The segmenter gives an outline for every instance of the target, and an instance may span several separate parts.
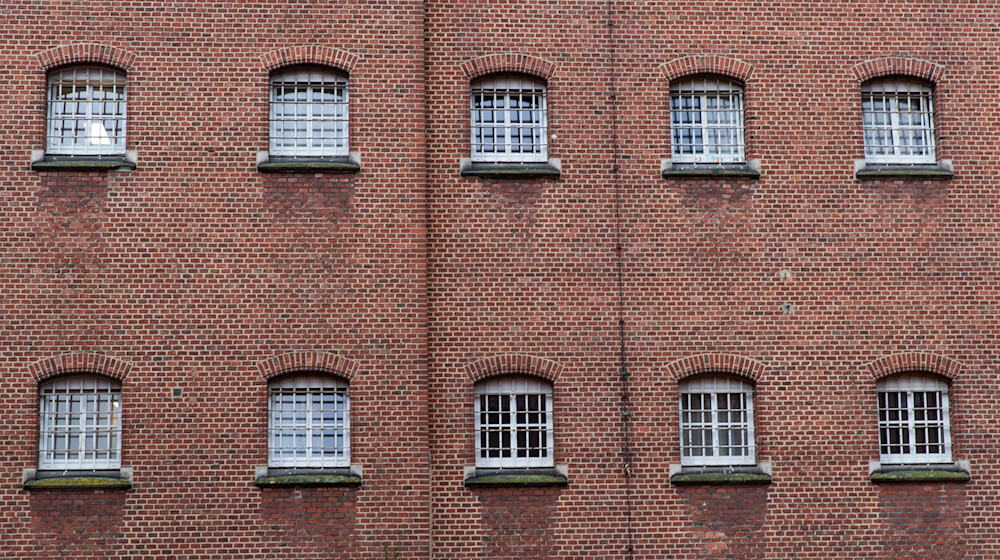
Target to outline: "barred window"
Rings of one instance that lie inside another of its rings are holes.
[[[475,390],[476,466],[488,468],[527,467],[550,467],[554,465],[553,450],[552,388],[547,382],[535,378],[520,376],[491,378],[477,384]]]
[[[297,67],[272,74],[270,85],[270,154],[277,156],[345,156],[349,155],[348,81],[346,77],[326,69],[315,67]]]
[[[879,427],[880,459],[882,463],[942,463],[951,461],[951,444],[949,420],[948,384],[937,377],[916,373],[896,375],[879,381],[877,388]]]
[[[508,75],[499,75],[474,82],[471,93],[472,160],[476,162],[530,162],[547,161],[547,122],[546,87],[542,83],[526,78]]]
[[[347,383],[335,377],[322,375],[291,375],[271,382],[269,386],[269,467],[345,467],[350,465],[349,426],[349,399]]]
[[[58,155],[117,155],[126,153],[126,77],[124,73],[113,69],[95,66],[71,66],[50,72],[48,76],[46,153]]]
[[[732,163],[745,161],[743,86],[737,82],[725,78],[708,76],[676,80],[671,87],[671,130],[672,160],[681,163]]]
[[[862,106],[865,160],[874,163],[905,164],[936,163],[932,91],[930,86],[916,81],[895,78],[874,80],[866,83],[862,88]]]
[[[682,381],[679,387],[680,405],[681,465],[739,465],[756,464],[753,416],[753,386],[746,380],[729,375],[711,374],[692,378]]]
[[[121,388],[119,382],[95,375],[63,376],[40,385],[40,407],[39,468],[64,470],[116,469],[121,467],[122,409]]]

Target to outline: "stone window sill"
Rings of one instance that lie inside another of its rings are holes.
[[[877,484],[894,483],[931,483],[935,482],[950,483],[964,483],[971,480],[970,468],[967,461],[959,461],[952,464],[896,465],[881,465],[875,462],[870,470],[870,481]]]
[[[544,487],[548,486],[561,487],[568,485],[567,469],[565,465],[560,465],[553,468],[527,468],[489,469],[470,467],[466,467],[466,474],[464,484],[467,488],[500,487]]]
[[[472,162],[470,158],[463,158],[461,164],[461,177],[477,177],[491,179],[542,179],[546,178],[557,179],[561,176],[561,167],[560,160],[556,158],[550,158],[547,162],[527,163],[492,163]]]
[[[954,177],[953,168],[950,160],[942,160],[936,164],[918,165],[896,165],[867,163],[863,160],[856,160],[855,165],[855,175],[858,180],[875,179],[935,179],[946,180]]]
[[[685,178],[739,178],[758,179],[760,175],[760,160],[750,160],[745,163],[719,164],[676,163],[664,158],[661,162],[661,174],[664,179]]]
[[[255,484],[260,488],[305,486],[312,487],[360,486],[363,482],[360,467],[351,465],[352,467],[315,469],[303,468],[258,468]]]
[[[129,467],[116,470],[57,471],[45,471],[26,468],[23,483],[23,488],[30,491],[41,490],[129,490],[132,486],[132,472]]]
[[[30,168],[34,171],[50,172],[71,171],[99,172],[104,171],[131,171],[136,169],[136,163],[125,156],[53,156],[49,155],[33,161]]]
[[[696,467],[672,465],[671,470],[670,483],[677,486],[694,485],[766,485],[771,483],[770,464],[765,462],[758,465],[715,467]]]
[[[257,152],[257,163],[258,171],[262,173],[315,173],[338,174],[355,174],[361,172],[361,161],[359,152],[351,152],[348,156],[328,157],[296,157],[270,156],[268,152]]]

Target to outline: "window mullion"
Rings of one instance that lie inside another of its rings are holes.
[[[712,158],[709,148],[709,140],[710,136],[709,131],[709,122],[708,95],[703,93],[700,97],[701,103],[701,108],[700,112],[701,116],[701,120],[702,140],[701,144],[703,161],[710,161]],[[713,392],[713,403],[714,401],[714,394]]]
[[[312,397],[311,393],[307,391],[305,394],[306,396],[306,416],[305,420],[306,436],[306,452],[305,456],[307,461],[311,461],[313,457],[312,438]]]
[[[516,437],[517,433],[516,394],[510,392],[508,404],[508,412],[510,415],[510,420],[508,427],[510,434],[510,440],[509,447],[511,454],[509,460],[515,464],[518,458],[517,453],[517,446]]]
[[[907,447],[906,454],[911,455],[916,455],[916,440],[915,435],[916,431],[915,424],[915,417],[913,391],[907,391],[907,426],[909,434],[909,443]]]
[[[893,144],[893,155],[898,156],[902,156],[902,150],[900,132],[899,108],[898,103],[898,94],[894,95],[888,97],[889,107],[890,126]]]
[[[511,93],[507,91],[503,94],[504,104],[504,109],[502,113],[504,117],[505,142],[504,151],[505,155],[509,156],[513,156],[514,153],[512,143],[511,126],[512,128],[511,115]]]
[[[712,436],[712,457],[720,458],[719,441],[718,402],[717,392],[711,392],[711,416],[712,428],[711,432]]]

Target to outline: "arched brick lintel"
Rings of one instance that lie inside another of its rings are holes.
[[[705,353],[690,356],[676,360],[666,365],[666,370],[671,378],[676,381],[695,375],[713,372],[720,372],[744,377],[756,382],[766,373],[766,367],[760,362],[747,357],[731,354]]]
[[[879,379],[902,372],[919,371],[933,373],[953,380],[961,373],[963,366],[960,362],[937,354],[916,352],[894,354],[881,357],[866,365],[869,372],[874,379]]]
[[[261,375],[268,380],[277,376],[289,373],[303,371],[317,371],[337,375],[350,381],[359,370],[359,363],[343,356],[336,354],[319,351],[294,351],[272,357],[258,363],[258,369]]]
[[[671,60],[661,65],[660,69],[668,81],[689,75],[702,74],[717,74],[732,77],[744,82],[748,81],[753,74],[754,68],[750,63],[737,59],[719,55],[703,54],[701,55],[690,55]]]
[[[469,380],[474,383],[486,378],[500,375],[519,374],[529,375],[542,378],[554,383],[559,376],[563,368],[561,364],[545,358],[535,356],[516,354],[505,354],[481,359],[465,365],[465,373]]]
[[[858,82],[863,82],[884,76],[899,75],[911,76],[925,80],[935,84],[943,78],[946,69],[941,65],[930,61],[910,57],[893,56],[889,57],[882,57],[862,62],[851,68]]]
[[[358,59],[357,55],[346,51],[330,47],[314,45],[297,45],[273,50],[262,55],[261,60],[262,66],[268,71],[272,71],[278,68],[299,64],[316,64],[328,66],[350,73],[354,67]]]
[[[128,71],[136,60],[136,55],[123,49],[96,43],[79,43],[51,48],[34,55],[38,65],[46,72],[50,69],[69,64],[82,63],[98,63],[118,68],[122,70]]]
[[[495,53],[466,60],[461,63],[461,68],[466,77],[471,80],[487,75],[506,72],[513,72],[531,75],[548,81],[553,75],[556,67],[554,63],[529,55],[521,53]]]
[[[132,367],[130,363],[108,356],[91,353],[67,353],[42,360],[31,365],[30,371],[35,380],[40,383],[48,379],[62,375],[80,373],[90,373],[102,375],[120,381],[124,381]]]

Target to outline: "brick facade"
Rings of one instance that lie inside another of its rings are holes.
[[[984,559],[1000,557],[998,369],[999,218],[994,197],[1000,167],[997,28],[992,7],[973,2],[769,2],[577,1],[207,2],[87,3],[9,1],[0,6],[0,66],[4,143],[0,170],[0,551],[12,558],[319,558],[424,559],[885,558]],[[39,383],[83,371],[120,380],[124,412],[122,465],[133,470],[132,489],[26,490],[24,470],[38,467]],[[268,461],[267,380],[309,370],[350,381],[351,462],[363,468],[361,486],[258,488],[254,477]],[[553,385],[556,464],[568,474],[567,486],[467,488],[462,482],[475,462],[473,396],[475,381],[512,373],[541,377]],[[139,155],[134,171],[32,171],[33,153],[45,148],[46,72],[74,63],[100,63],[128,72],[128,148]],[[324,65],[350,75],[350,151],[361,154],[358,174],[260,173],[257,154],[268,150],[269,71],[297,64]],[[758,460],[770,464],[771,484],[678,486],[669,480],[680,460],[678,382],[713,371],[753,381]],[[932,373],[950,381],[952,456],[972,466],[967,483],[873,484],[869,464],[879,459],[875,390],[878,380],[911,370]],[[495,73],[524,73],[548,85],[548,156],[560,160],[559,178],[464,178],[459,172],[470,151],[470,83]],[[746,159],[760,161],[760,177],[662,177],[661,160],[670,157],[670,79],[707,73],[734,77],[745,86]],[[856,179],[855,160],[863,159],[860,84],[874,77],[906,75],[933,83],[938,159],[953,161],[954,178]]]

